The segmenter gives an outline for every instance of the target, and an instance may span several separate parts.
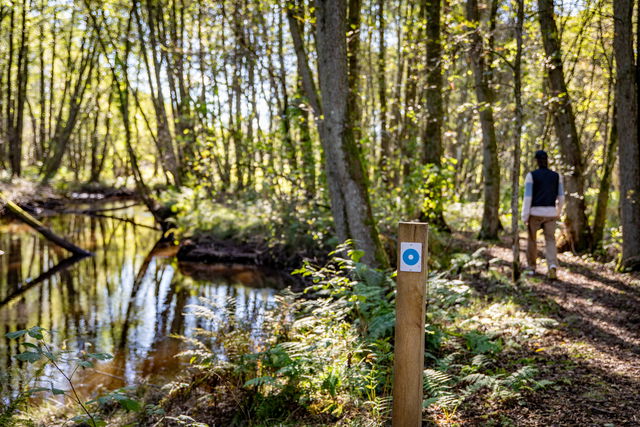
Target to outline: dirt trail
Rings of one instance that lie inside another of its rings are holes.
[[[587,426],[596,425],[621,425],[640,426],[640,274],[617,274],[608,266],[566,253],[558,255],[561,266],[557,280],[550,280],[539,273],[526,280],[536,302],[535,306],[525,307],[533,312],[546,307],[544,315],[556,319],[559,323],[557,327],[522,349],[522,357],[534,358],[540,371],[540,379],[553,380],[554,384],[547,389],[526,395],[525,404],[499,410],[518,425],[538,425],[542,426],[565,425]],[[512,256],[508,243],[487,248],[489,256],[500,259],[500,268],[509,275]],[[543,262],[539,262],[538,272],[547,273]],[[472,421],[483,425],[482,419]],[[520,257],[524,263],[524,251]],[[521,248],[527,243],[522,241]]]

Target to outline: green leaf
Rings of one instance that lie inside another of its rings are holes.
[[[85,368],[93,368],[94,366],[94,364],[90,361],[84,360],[80,360],[77,362],[79,366],[81,366]]]
[[[137,412],[141,410],[141,406],[139,402],[135,400],[129,398],[126,398],[122,399],[118,399],[119,404],[126,410],[128,411],[132,411]]]
[[[364,251],[360,250],[350,250],[348,253],[348,254],[352,261],[356,262],[356,263],[360,261],[364,254]]]
[[[109,360],[113,358],[113,357],[111,354],[107,353],[90,353],[87,355],[89,358],[93,358],[99,360]]]
[[[32,388],[27,391],[28,394],[34,394],[40,392],[48,391],[51,389],[44,387],[34,387],[36,388]]]
[[[79,415],[72,418],[70,420],[78,424],[84,424],[88,425],[92,427],[106,427],[107,423],[103,420],[99,418],[94,414],[93,416],[93,420],[89,417],[85,415]]]
[[[57,361],[57,356],[51,352],[45,351],[43,353],[49,360],[53,361]]]
[[[17,330],[19,331],[10,332],[5,334],[5,337],[9,339],[16,339],[26,334],[27,332],[27,330]]]
[[[19,354],[15,356],[18,360],[22,361],[26,361],[30,363],[33,363],[41,359],[42,355],[41,353],[33,352],[29,351],[25,351],[25,352]]]
[[[40,340],[44,339],[42,332],[45,329],[39,326],[34,326],[28,330],[28,334],[33,338]]]
[[[52,386],[51,391],[54,395],[61,395],[66,393],[66,391],[61,389],[53,388]]]

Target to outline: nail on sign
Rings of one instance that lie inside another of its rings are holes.
[[[422,268],[422,244],[418,242],[401,242],[400,271],[407,272],[421,272]]]

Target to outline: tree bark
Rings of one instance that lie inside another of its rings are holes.
[[[68,148],[72,134],[77,125],[82,105],[85,101],[84,94],[91,80],[92,72],[94,66],[97,61],[97,47],[93,42],[88,48],[85,44],[88,38],[84,38],[80,50],[82,51],[78,66],[73,73],[76,74],[76,80],[73,86],[73,91],[70,96],[68,112],[66,118],[62,119],[62,111],[60,111],[51,143],[51,149],[53,152],[44,164],[42,174],[43,176],[42,181],[46,183],[55,176],[62,163],[63,158]],[[71,75],[68,82],[71,83]]]
[[[443,83],[442,68],[441,14],[441,0],[425,0],[422,6],[426,16],[426,69],[425,122],[422,135],[423,153],[423,163],[434,165],[440,174],[442,165],[442,127],[444,115],[442,92]],[[429,193],[433,199],[429,205],[433,208],[428,212],[422,213],[430,223],[438,229],[446,231],[450,231],[444,219],[443,212],[442,189],[440,182],[436,182],[434,188],[429,189]]]
[[[627,269],[640,269],[640,147],[638,127],[638,96],[637,65],[634,59],[632,22],[633,2],[629,0],[615,0],[614,5],[614,46],[617,78],[616,85],[616,107],[619,143],[618,148],[619,159],[620,209],[623,242],[622,249],[621,267]]]
[[[347,124],[350,116],[348,98],[355,95],[350,93],[349,86],[346,29],[346,5],[344,0],[316,0],[318,67],[320,87],[323,103],[324,119],[322,123],[322,142],[325,153],[325,163],[334,219],[340,225],[338,236],[342,241],[352,237],[357,248],[364,251],[363,261],[372,266],[381,267],[388,267],[388,260],[380,242],[370,204],[366,177],[352,127]]]
[[[547,61],[546,75],[551,99],[550,106],[564,166],[560,169],[563,174],[566,191],[566,217],[565,222],[568,238],[574,250],[581,251],[589,249],[592,237],[586,214],[586,206],[584,197],[585,179],[583,162],[580,143],[575,122],[575,118],[571,101],[566,84],[563,67],[559,36],[554,16],[553,0],[538,0],[538,14],[544,48]]]
[[[388,182],[388,172],[390,152],[390,137],[387,124],[387,114],[388,110],[387,101],[386,61],[385,31],[384,0],[378,0],[378,70],[378,82],[380,126],[380,149],[379,172],[384,183]]]
[[[515,31],[516,41],[516,53],[513,70],[514,82],[515,113],[514,132],[514,144],[513,167],[511,178],[512,184],[512,197],[511,201],[512,225],[512,237],[513,241],[512,248],[512,279],[515,284],[519,280],[521,271],[520,258],[519,231],[518,225],[519,213],[519,187],[521,155],[521,141],[523,117],[522,92],[522,71],[521,71],[523,43],[524,9],[524,0],[517,0],[516,21]]]
[[[358,145],[361,139],[361,120],[362,116],[359,86],[359,54],[360,36],[361,10],[362,0],[348,0],[347,25],[347,47],[348,69],[348,79],[350,96],[348,98],[348,104],[349,118],[347,123],[352,129],[354,139]]]
[[[479,239],[497,239],[500,226],[499,213],[500,187],[500,170],[497,153],[497,144],[493,106],[495,95],[489,83],[487,74],[488,66],[482,38],[479,28],[480,24],[477,0],[467,0],[466,8],[467,20],[472,24],[470,39],[469,59],[473,70],[476,95],[482,132],[483,148],[483,162],[484,194],[483,215]]]
[[[29,74],[27,67],[28,62],[27,47],[26,14],[27,4],[26,0],[22,1],[21,14],[20,41],[16,66],[17,70],[16,79],[16,97],[14,103],[9,105],[11,114],[9,115],[10,125],[8,126],[9,158],[13,176],[20,176],[21,170],[24,118],[24,110],[26,99],[26,87]],[[15,89],[9,84],[8,90],[12,91]],[[13,22],[13,10],[11,16]],[[12,72],[10,66],[8,72]]]
[[[612,120],[612,124],[609,136],[609,141],[606,150],[606,155],[604,161],[604,168],[600,182],[597,201],[594,218],[593,227],[593,236],[592,249],[596,249],[601,243],[603,236],[609,198],[611,180],[616,158],[616,154],[618,147],[617,124],[617,110],[614,105]]]

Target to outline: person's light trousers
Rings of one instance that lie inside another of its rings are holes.
[[[535,268],[537,257],[537,231],[542,227],[546,244],[545,256],[546,255],[547,267],[558,265],[555,235],[557,217],[544,217],[530,215],[527,228],[528,232],[527,249],[527,260],[529,268]]]

